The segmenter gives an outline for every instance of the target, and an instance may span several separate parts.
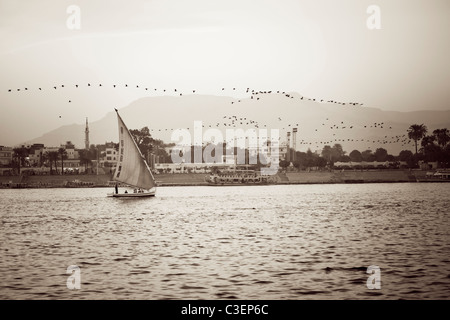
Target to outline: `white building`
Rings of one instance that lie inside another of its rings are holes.
[[[106,143],[105,146],[105,150],[104,161],[112,162],[116,163],[118,159],[118,150],[116,150],[113,143]]]
[[[8,147],[0,146],[0,165],[10,165],[12,160],[13,153],[14,153],[12,148],[10,147]]]

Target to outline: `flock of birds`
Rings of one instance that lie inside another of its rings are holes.
[[[383,139],[372,139],[336,138],[336,133],[333,133],[332,139],[326,140],[319,140],[313,141],[302,139],[297,141],[300,145],[313,146],[317,147],[344,142],[357,142],[374,144],[379,145],[384,145],[400,143],[403,146],[407,146],[412,144],[411,140],[407,137],[407,134],[399,135],[385,135]],[[246,117],[239,117],[235,115],[226,115],[222,117],[222,122],[218,122],[210,124],[203,124],[203,128],[241,128],[246,127],[255,130],[261,128],[265,129],[268,128],[268,124],[261,124],[257,121]],[[384,122],[379,123],[375,122],[371,124],[357,126],[355,125],[345,125],[342,120],[339,125],[335,124],[327,128],[331,130],[346,129],[372,129],[381,129],[388,128],[392,130],[392,126],[386,126]],[[286,125],[280,129],[286,132],[294,128],[297,128],[299,136],[302,135],[300,123],[291,123]],[[175,129],[169,129],[151,129],[151,132],[171,131]],[[242,137],[237,137],[236,140],[240,140],[243,139],[248,140],[247,135]],[[277,121],[283,121],[279,116]],[[280,140],[285,138],[279,137]],[[325,126],[324,122],[321,126]],[[316,133],[319,129],[315,129]]]
[[[360,142],[383,145],[400,143],[402,147],[411,145],[411,141],[406,134],[400,135],[385,135],[383,139],[355,139],[347,138],[345,139],[336,137],[340,130],[375,129],[379,129],[392,130],[393,128],[384,122],[376,122],[363,125],[351,124],[347,124],[342,121],[338,123],[330,123],[328,117],[323,122],[314,129],[314,133],[320,131],[331,130],[324,135],[329,135],[330,138],[325,141],[307,141],[303,139],[296,142],[301,145],[316,146],[317,149],[322,145],[345,142]],[[335,104],[343,106],[363,106],[363,103],[351,102],[342,102],[334,100],[329,100],[309,98],[295,94],[288,93],[284,91],[259,91],[246,88],[244,94],[250,94],[250,100],[257,101],[267,95],[281,95],[289,99],[297,99],[321,103]],[[268,123],[261,123],[253,119],[246,117],[239,117],[235,115],[224,115],[222,120],[215,123],[204,124],[203,127],[208,128],[240,128],[244,127],[257,129],[262,128],[269,128]],[[97,85],[89,83],[83,86],[76,84],[71,88],[94,87],[133,88],[165,94],[173,94],[181,96],[184,93],[177,89],[160,89],[137,85],[133,86],[126,84],[120,86],[115,84],[105,86],[101,83]],[[280,116],[277,119],[281,124],[277,127],[285,132],[297,128],[300,137],[302,128],[299,122],[285,123]],[[9,93],[15,92],[36,90],[41,91],[48,90],[42,87],[32,89],[25,86],[26,88],[8,89]],[[154,133],[172,131],[176,129],[170,128],[149,130]],[[63,84],[58,86],[54,86],[49,90],[57,90],[70,87]],[[242,99],[234,99],[230,104],[241,103]],[[194,94],[198,91],[194,89],[187,94]],[[229,90],[223,87],[222,86],[221,91]],[[236,87],[229,89],[236,92]],[[239,139],[248,139],[248,137],[240,137]],[[68,99],[68,103],[72,103],[72,99]]]
[[[177,89],[165,89],[151,88],[144,86],[137,85],[133,86],[127,84],[121,85],[113,84],[107,86],[114,88],[131,88],[142,89],[146,91],[150,91],[167,93],[172,93],[182,96],[184,94]],[[259,91],[252,89],[250,92],[250,88],[246,88],[245,93],[250,94],[250,99],[253,100],[253,99],[258,100],[264,95],[271,94],[279,94],[291,99],[295,99],[295,95],[280,90],[276,91]],[[310,98],[300,96],[299,99],[301,100],[305,100],[324,103],[332,103],[342,105],[358,105],[363,106],[363,103],[349,102],[341,102],[333,100],[329,100]],[[26,87],[22,88],[10,89],[7,90],[9,93],[23,91],[27,91],[36,90]],[[95,85],[87,82],[86,87],[107,87],[102,84]],[[66,88],[70,87],[63,84],[61,85],[51,87],[53,90],[57,90],[59,88]],[[197,93],[195,89],[188,91],[188,94],[192,94]],[[36,89],[40,91],[47,90],[43,87],[39,87]],[[75,88],[81,88],[81,85],[76,84],[72,86]],[[236,100],[231,102],[231,104],[238,103],[242,100]],[[230,90],[236,91],[235,86]],[[226,90],[223,86],[222,91]],[[72,100],[68,100],[69,104]]]
[[[250,88],[247,88],[245,92],[251,94],[250,99],[253,100],[258,100],[265,95],[271,94],[275,94],[284,96],[287,98],[292,99],[296,98],[296,96],[292,94],[288,93],[284,91],[261,91],[251,90],[250,92]],[[358,106],[363,106],[363,104],[362,103],[352,102],[346,102],[348,103],[332,100],[328,100],[312,98],[308,98],[303,96],[298,97],[298,99],[307,101],[306,100],[315,102],[326,103],[338,104],[343,106],[348,105]],[[236,100],[231,102],[231,104],[238,103],[242,102],[240,101],[242,100]],[[223,91],[226,88],[222,88]],[[232,89],[235,90],[235,88]]]

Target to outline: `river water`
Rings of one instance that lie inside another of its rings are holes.
[[[448,212],[450,184],[418,183],[394,184],[358,184],[210,187],[160,187],[155,198],[139,199],[118,199],[105,197],[113,189],[0,189],[0,299],[295,299],[450,299],[450,221]],[[368,266],[378,266],[381,289],[368,289]],[[72,275],[66,271],[71,264],[78,267],[80,289],[68,289],[67,279]]]

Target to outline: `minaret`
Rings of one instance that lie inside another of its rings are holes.
[[[89,132],[88,123],[88,119],[86,116],[86,120],[85,137],[85,149],[88,150],[89,150]]]

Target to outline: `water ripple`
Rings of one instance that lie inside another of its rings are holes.
[[[328,185],[235,187],[231,188],[185,187],[158,188],[157,197],[141,201],[118,201],[106,197],[107,189],[0,190],[0,254],[1,299],[270,299],[447,299],[450,286],[450,266],[449,262],[450,228],[447,206],[448,185],[444,184],[405,184]],[[78,265],[81,269],[81,290],[69,290],[66,286],[68,265]],[[382,290],[367,290],[367,266],[380,266]]]

